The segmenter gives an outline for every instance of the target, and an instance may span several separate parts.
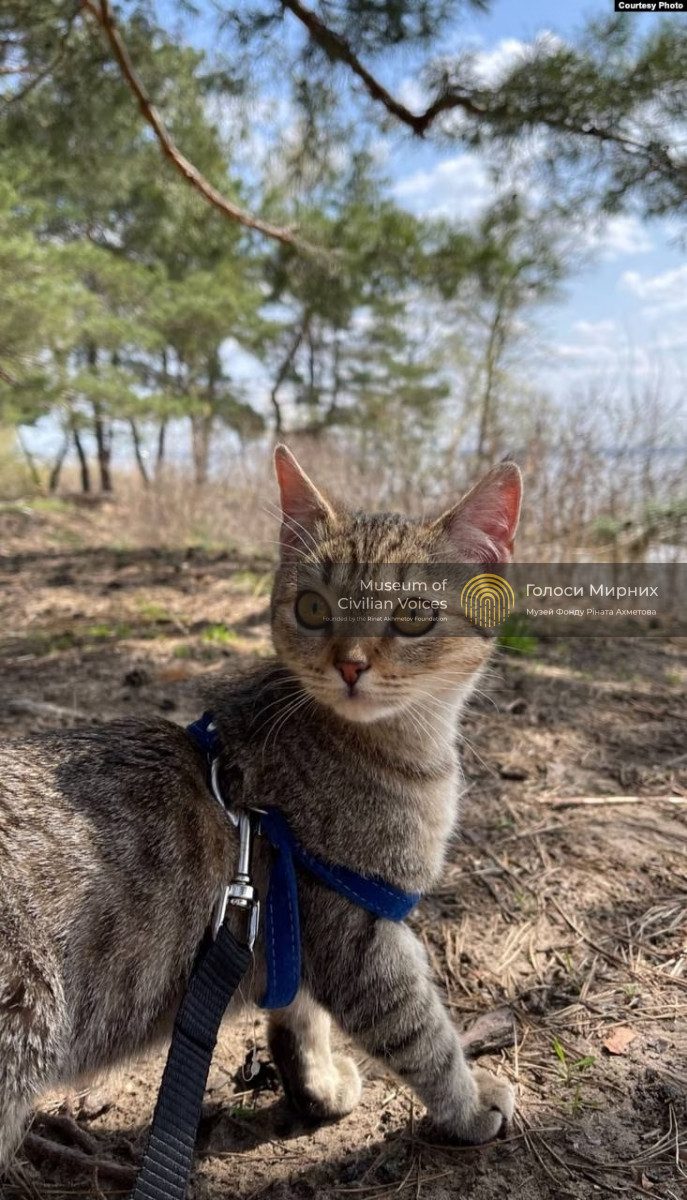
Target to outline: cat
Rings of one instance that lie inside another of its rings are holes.
[[[219,892],[236,865],[236,833],[208,791],[203,756],[187,731],[161,719],[139,719],[30,736],[0,746],[0,1170],[16,1147],[35,1101],[44,1089],[63,1086],[118,1064],[168,1036],[184,985]],[[274,457],[282,504],[281,551],[272,594],[271,623],[276,657],[217,687],[210,700],[221,743],[220,781],[234,809],[279,807],[302,845],[313,854],[414,893],[436,885],[457,815],[461,776],[456,747],[456,721],[490,654],[489,638],[392,635],[354,637],[343,627],[312,637],[299,626],[298,577],[303,564],[373,563],[504,562],[511,556],[520,507],[521,475],[512,462],[496,466],[464,499],[435,520],[353,511],[314,485],[285,446],[278,446]],[[494,1138],[514,1111],[510,1083],[465,1062],[459,1039],[430,976],[424,949],[406,925],[376,918],[304,872],[298,872],[303,959],[301,987],[292,1005],[270,1014],[269,1044],[291,1106],[311,1121],[338,1119],[352,1110],[362,1091],[354,1059],[332,1051],[331,1021],[414,1090],[442,1134],[476,1144]],[[264,956],[259,936],[253,972],[244,981],[242,1000],[259,1000],[265,988]],[[258,889],[266,895],[271,849],[258,837],[253,865]]]

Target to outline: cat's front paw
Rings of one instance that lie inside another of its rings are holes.
[[[326,1069],[321,1067],[309,1073],[298,1088],[289,1088],[288,1098],[291,1104],[303,1118],[310,1122],[316,1123],[338,1120],[350,1113],[359,1102],[362,1089],[361,1079],[354,1061],[349,1056],[335,1054]]]
[[[460,1119],[452,1123],[450,1127],[443,1126],[443,1131],[450,1134],[453,1138],[472,1144],[481,1144],[493,1140],[511,1119],[515,1108],[515,1091],[509,1083],[481,1067],[473,1067],[471,1074],[476,1090],[472,1103]]]

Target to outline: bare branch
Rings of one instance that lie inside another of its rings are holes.
[[[515,1031],[513,1013],[506,1007],[479,1015],[475,1021],[460,1034],[463,1049],[468,1056],[474,1058],[513,1046],[515,1039]]]
[[[26,1136],[22,1145],[23,1153],[30,1159],[40,1164],[47,1162],[68,1168],[70,1172],[76,1171],[108,1178],[120,1184],[128,1190],[135,1182],[137,1172],[135,1167],[85,1154],[80,1151],[43,1137],[30,1131]]]
[[[292,229],[274,226],[240,208],[221,194],[181,152],[166,129],[159,113],[151,101],[134,67],[126,47],[115,23],[108,0],[82,0],[82,10],[89,12],[103,30],[123,76],[137,101],[140,112],[155,134],[164,155],[187,182],[211,204],[226,216],[244,227],[262,234],[283,244],[305,251],[313,249],[297,239]]]

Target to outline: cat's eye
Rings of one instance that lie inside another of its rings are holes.
[[[403,605],[399,605],[395,611],[391,621],[392,626],[396,632],[404,636],[417,637],[427,633],[435,624],[437,617],[436,609],[425,603],[410,602]]]
[[[314,591],[303,591],[297,597],[295,607],[295,615],[298,623],[308,630],[316,630],[324,628],[329,624],[332,618],[331,607],[323,597]]]

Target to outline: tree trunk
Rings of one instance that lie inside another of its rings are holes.
[[[310,317],[308,311],[306,310],[286,355],[280,366],[273,386],[270,393],[270,399],[275,416],[275,433],[280,436],[283,432],[283,420],[281,406],[278,398],[279,392],[287,377],[292,367],[297,354],[303,340],[308,331]]]
[[[161,475],[165,461],[166,446],[167,418],[163,418],[160,422],[158,429],[155,474],[156,478]]]
[[[130,418],[129,421],[136,460],[145,488],[150,487],[150,480],[142,452],[139,430],[134,418]]]
[[[192,452],[194,465],[195,481],[198,486],[203,486],[207,483],[209,472],[209,455],[213,425],[213,417],[209,415],[191,416],[192,446]]]
[[[102,492],[109,494],[112,490],[112,483],[110,467],[111,457],[111,426],[104,416],[99,402],[93,400],[93,419],[100,479],[100,488]],[[89,343],[87,347],[87,360],[89,368],[95,375],[98,371],[98,346],[94,343]],[[116,356],[113,356],[113,362],[116,363]]]
[[[155,466],[155,479],[161,476],[165,464],[166,446],[166,437],[168,421],[168,416],[163,416],[160,420],[157,438],[157,448]],[[169,366],[167,349],[164,347],[161,353],[162,379],[162,389],[164,394],[167,394],[169,386]]]
[[[91,485],[90,472],[88,462],[78,430],[75,427],[72,432],[75,448],[79,459],[80,467],[82,491],[88,495],[91,491]]]
[[[70,440],[68,435],[66,435],[56,457],[50,472],[48,486],[49,494],[56,494],[63,465],[69,449]]]
[[[112,493],[112,487],[111,464],[112,438],[111,425],[103,416],[99,406],[94,403],[94,428],[100,477],[100,488],[103,493]]]
[[[33,455],[29,450],[22,437],[18,427],[16,435],[23,454],[26,460],[33,485],[41,491],[43,486],[40,474]]]
[[[204,414],[191,416],[194,467],[196,484],[201,487],[206,484],[209,476],[209,459],[214,425],[217,396],[217,388],[222,376],[221,365],[218,350],[214,350],[207,357],[207,385],[206,389],[207,403]]]
[[[490,330],[485,353],[485,382],[482,396],[478,436],[477,455],[478,466],[481,471],[486,465],[493,451],[494,415],[497,376],[505,343],[504,312],[503,298],[499,297]]]

